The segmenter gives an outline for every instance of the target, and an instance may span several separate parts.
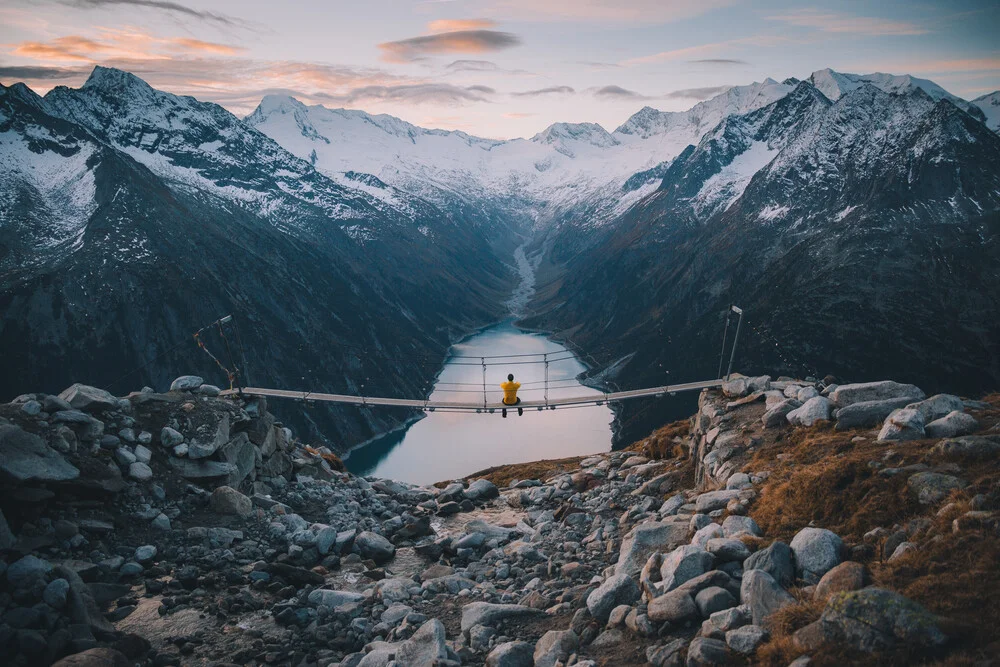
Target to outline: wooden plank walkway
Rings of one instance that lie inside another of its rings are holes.
[[[332,394],[303,391],[294,391],[253,387],[243,388],[243,395],[336,403],[363,406],[388,406],[413,408],[431,411],[438,410],[461,410],[479,412],[489,411],[502,408],[500,403],[478,403],[437,400],[419,400]],[[553,399],[548,401],[540,400],[523,401],[517,406],[506,406],[541,410],[567,406],[602,405],[606,403],[648,397],[657,397],[678,392],[718,387],[723,384],[723,379],[716,379],[632,390]],[[221,394],[228,395],[239,393],[235,390],[225,390]]]

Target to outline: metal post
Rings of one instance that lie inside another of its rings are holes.
[[[731,354],[726,376],[726,380],[728,381],[731,374],[740,332],[743,316],[743,310],[735,305],[731,307],[731,311],[738,313],[739,317],[736,332],[734,336],[734,341]]]
[[[482,368],[483,376],[483,389],[484,409],[487,405],[487,400],[486,377],[486,372],[487,368],[485,362],[485,357],[481,357]]]
[[[719,367],[718,370],[717,377],[721,379],[724,361],[725,349],[727,341],[728,333],[731,317],[731,312],[732,304],[726,314],[726,322],[724,330],[724,336],[720,353]]]
[[[544,371],[545,375],[544,386],[544,401],[547,406],[548,404],[548,394],[549,372],[549,365],[547,353],[543,355],[544,363]]]

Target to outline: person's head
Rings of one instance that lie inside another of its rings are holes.
[[[513,381],[514,379],[514,375],[509,373],[507,377],[508,381]]]

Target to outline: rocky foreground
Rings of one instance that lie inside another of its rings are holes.
[[[519,666],[913,663],[988,664],[1000,651],[996,620],[1000,615],[1000,429],[1000,396],[974,402],[945,394],[927,398],[917,387],[889,382],[856,384],[736,377],[719,391],[705,391],[690,422],[671,424],[625,451],[577,459],[506,467],[431,488],[352,476],[327,449],[306,446],[271,416],[264,401],[222,398],[198,377],[183,376],[164,394],[148,389],[121,398],[78,384],[58,396],[24,395],[0,407],[0,649],[10,665],[168,665]]]

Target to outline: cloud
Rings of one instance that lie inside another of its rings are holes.
[[[676,90],[666,94],[664,98],[671,99],[687,99],[706,100],[726,91],[732,86],[716,86],[714,87],[705,87],[684,89]]]
[[[466,90],[488,94],[495,94],[496,90],[488,86],[482,85],[473,85],[466,87]]]
[[[687,62],[694,64],[720,65],[724,66],[733,65],[745,65],[750,64],[746,61],[737,59],[724,59],[720,58],[718,59],[702,59],[690,60]]]
[[[69,35],[52,39],[46,42],[27,41],[14,44],[11,54],[42,61],[94,63],[109,59],[144,60],[165,60],[181,55],[211,54],[216,55],[235,55],[245,50],[237,47],[188,38],[160,38],[141,31],[105,28],[100,30],[99,36],[94,38],[77,35]]]
[[[648,99],[647,97],[636,92],[621,87],[616,85],[608,85],[594,90],[594,96],[602,98],[635,99]]]
[[[663,23],[692,18],[734,4],[737,0],[496,0],[495,7],[496,14],[516,20],[598,22],[603,23]]]
[[[199,10],[178,3],[165,0],[56,0],[61,4],[82,9],[95,9],[118,6],[130,6],[145,9],[153,9],[163,11],[178,16],[208,21],[231,27],[246,27],[247,23],[237,18],[214,12]]]
[[[38,66],[9,66],[5,67],[0,67],[0,77],[15,80],[60,80],[72,78],[84,74],[83,70],[69,68]]]
[[[452,62],[445,66],[445,74],[457,74],[463,72],[489,72],[513,75],[538,76],[528,71],[521,69],[508,69],[502,68],[495,63],[490,61],[467,59],[460,59]]]
[[[562,95],[576,93],[573,87],[563,85],[561,86],[553,86],[540,89],[518,92],[510,93],[514,96],[519,97],[534,97],[555,94]]]
[[[728,59],[719,58],[715,59],[708,57],[720,52],[730,51],[734,48],[747,47],[764,48],[794,44],[803,43],[804,39],[783,35],[753,35],[725,41],[703,44],[664,51],[648,55],[635,57],[624,60],[619,63],[622,67],[627,67],[660,62],[680,60],[708,62],[720,62]]]
[[[488,30],[462,30],[415,37],[397,41],[381,43],[377,46],[383,51],[382,59],[388,62],[411,62],[420,58],[426,54],[457,53],[480,53],[513,47],[521,43],[520,38],[512,33]]]
[[[521,119],[535,116],[538,115],[534,113],[516,112],[509,112],[501,115],[505,118],[512,119]]]
[[[341,94],[331,94],[317,93],[313,97],[350,104],[361,102],[402,102],[412,104],[440,104],[453,106],[467,103],[489,101],[484,95],[489,88],[484,86],[462,87],[438,83],[425,83],[393,86],[365,86],[353,89]]]
[[[781,22],[800,27],[810,28],[824,32],[841,33],[849,33],[866,36],[898,36],[927,34],[929,30],[915,23],[875,17],[858,16],[821,11],[816,9],[801,9],[781,15],[767,16],[768,20]]]
[[[486,29],[496,26],[496,22],[492,20],[480,18],[481,19],[439,19],[428,23],[428,30],[435,33],[444,32]]]
[[[209,42],[190,38],[179,38],[172,40],[171,44],[193,51],[200,51],[222,55],[234,55],[246,51],[245,48]]]

